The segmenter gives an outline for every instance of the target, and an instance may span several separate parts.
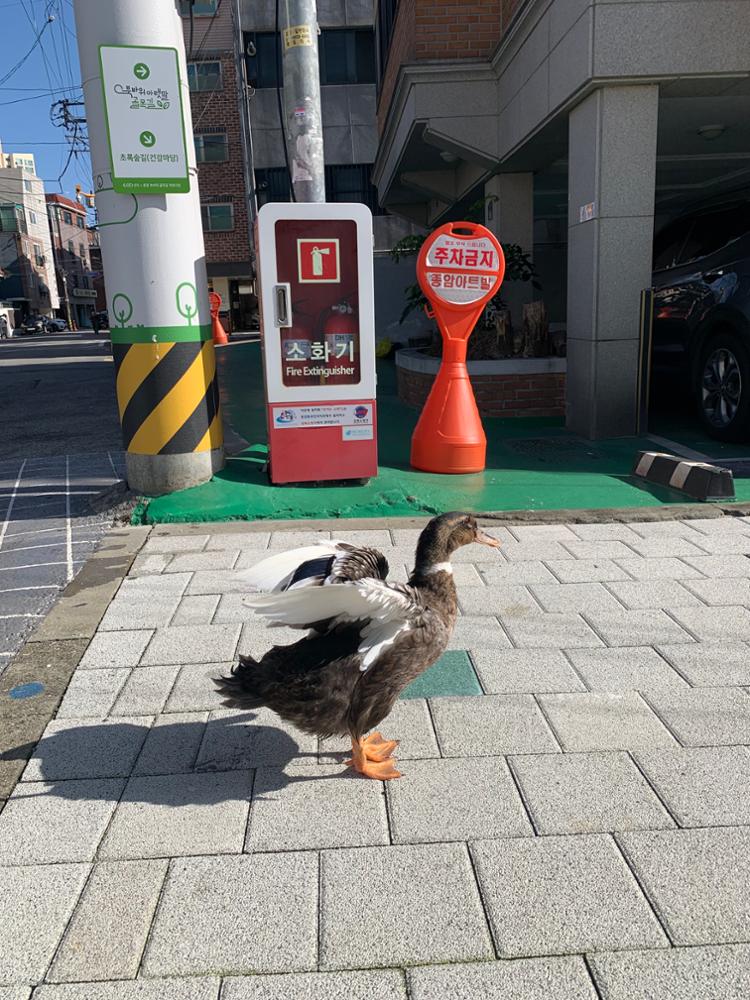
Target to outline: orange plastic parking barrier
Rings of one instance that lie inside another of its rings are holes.
[[[215,292],[210,292],[209,296],[210,312],[212,320],[212,337],[214,345],[226,345],[229,341],[227,335],[219,318],[219,312],[222,302],[221,296]]]
[[[412,466],[423,471],[451,474],[476,473],[486,468],[486,438],[466,366],[468,340],[486,304],[498,290],[504,277],[505,261],[501,245],[487,228],[476,223],[456,222],[444,225],[431,234],[422,246],[417,263],[417,277],[423,293],[428,300],[427,315],[436,319],[443,339],[443,355],[441,365],[412,437],[410,458]]]

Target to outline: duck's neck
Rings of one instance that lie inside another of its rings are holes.
[[[450,560],[450,554],[445,545],[437,543],[433,540],[426,540],[420,539],[415,556],[415,568],[409,581],[423,586],[433,584],[445,585],[446,579],[453,583],[453,572]]]

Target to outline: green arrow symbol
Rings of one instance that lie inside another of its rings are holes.
[[[140,62],[136,63],[133,69],[134,74],[140,79],[147,79],[150,74],[150,68],[144,63]]]
[[[150,147],[155,145],[156,139],[155,135],[149,131],[143,131],[139,137],[140,143],[145,147]]]

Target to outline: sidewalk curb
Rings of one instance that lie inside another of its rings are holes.
[[[709,504],[704,503],[669,505],[654,507],[502,511],[496,512],[477,512],[473,514],[479,522],[487,524],[569,524],[650,522],[750,516],[750,502]],[[278,531],[330,530],[333,524],[338,531],[348,532],[371,529],[421,528],[429,521],[431,514],[411,517],[294,519],[244,521],[244,520],[159,523],[149,526],[155,536],[205,534],[211,525],[225,534]]]
[[[88,559],[78,574],[65,588],[47,615],[16,654],[0,678],[0,811],[13,790],[47,724],[54,717],[73,673],[78,665],[106,610],[150,532],[149,527],[115,527],[105,535],[98,549]]]

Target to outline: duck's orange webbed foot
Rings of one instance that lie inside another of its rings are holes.
[[[368,761],[378,762],[382,762],[390,758],[393,751],[399,746],[399,741],[395,740],[384,740],[382,736],[379,732],[374,732],[361,740],[361,745],[365,756]]]
[[[366,777],[378,780],[391,780],[402,776],[396,768],[394,759],[390,757],[391,750],[397,745],[397,741],[383,741],[379,734],[371,734],[378,739],[377,750],[365,748],[366,740],[352,741],[353,758],[346,763]],[[374,759],[369,755],[373,753],[383,753],[384,757]]]

